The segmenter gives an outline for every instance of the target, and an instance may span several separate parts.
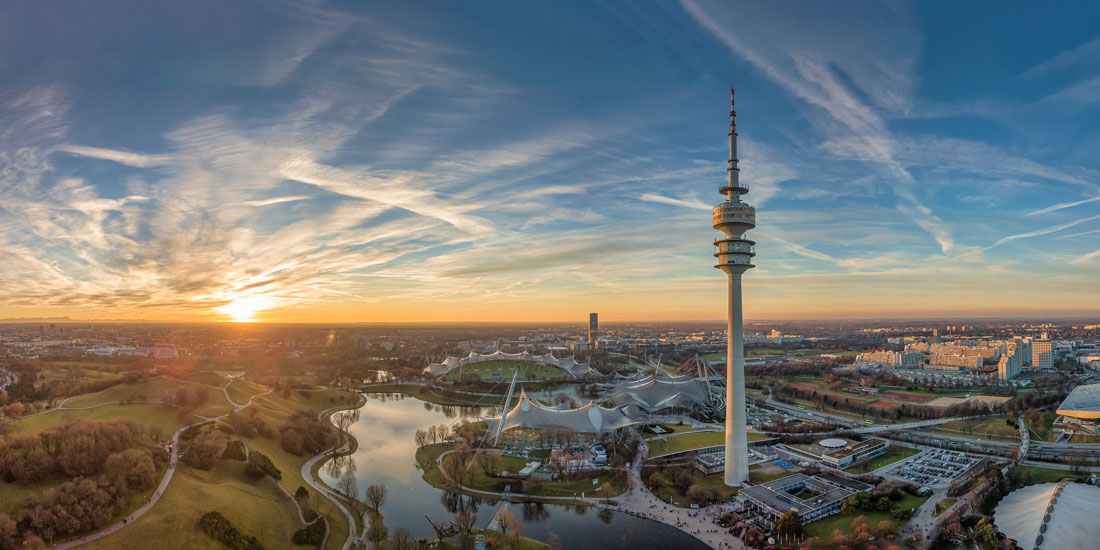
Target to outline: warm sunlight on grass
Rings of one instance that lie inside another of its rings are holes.
[[[255,314],[273,306],[272,302],[267,298],[260,296],[254,296],[250,297],[238,298],[227,304],[214,310],[229,317],[231,321],[242,323],[254,321]]]

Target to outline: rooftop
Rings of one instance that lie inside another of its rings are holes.
[[[800,515],[805,517],[816,509],[841,501],[856,491],[816,476],[807,476],[803,474],[795,474],[758,485],[742,488],[740,493],[782,513],[789,510],[794,510]],[[795,494],[801,490],[808,490],[815,495],[805,500]]]
[[[1100,419],[1100,384],[1091,384],[1089,385],[1079,385],[1071,392],[1057,409],[1058,414],[1077,418],[1092,419]]]

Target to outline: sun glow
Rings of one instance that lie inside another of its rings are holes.
[[[255,321],[254,317],[256,313],[270,308],[274,305],[269,299],[259,296],[238,298],[225,305],[214,310],[229,317],[234,322],[243,323]]]

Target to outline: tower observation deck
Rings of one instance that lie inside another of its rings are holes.
[[[718,190],[727,198],[713,209],[713,228],[722,232],[724,237],[713,241],[717,249],[714,255],[718,260],[716,267],[728,275],[728,312],[726,389],[725,444],[725,465],[724,482],[730,486],[740,486],[748,477],[748,460],[745,397],[741,277],[749,269],[755,267],[752,262],[755,255],[755,242],[744,238],[744,233],[755,227],[755,208],[741,200],[741,196],[748,193],[748,187],[740,182],[734,102],[734,90],[731,88],[731,101],[729,143],[729,161],[726,184]]]

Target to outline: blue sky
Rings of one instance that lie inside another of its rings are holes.
[[[0,315],[178,319],[245,317],[273,320],[572,320],[597,310],[608,320],[720,319],[726,284],[713,265],[709,212],[725,175],[728,88],[736,84],[742,173],[758,212],[758,267],[745,277],[746,317],[785,318],[1096,314],[1100,297],[1100,7],[1082,1],[1054,10],[998,3],[778,3],[689,1],[679,2],[13,2],[0,12]]]

